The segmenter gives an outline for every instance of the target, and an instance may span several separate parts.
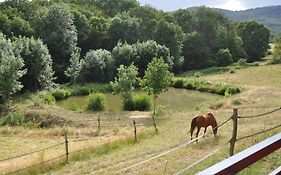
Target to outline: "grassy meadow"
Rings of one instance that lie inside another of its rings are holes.
[[[0,127],[0,147],[5,149],[0,149],[0,159],[10,157],[50,146],[64,141],[64,132],[68,133],[69,140],[84,140],[86,141],[69,142],[69,152],[85,149],[86,150],[71,154],[68,163],[64,163],[64,158],[17,173],[20,174],[53,174],[57,175],[68,174],[161,174],[174,174],[214,151],[218,149],[218,151],[203,161],[193,166],[182,174],[194,174],[228,157],[229,151],[229,145],[228,141],[232,132],[232,121],[218,129],[218,136],[214,138],[209,127],[206,138],[200,139],[198,143],[194,143],[134,167],[127,169],[126,168],[160,154],[180,144],[187,142],[190,138],[189,130],[192,116],[213,112],[219,124],[231,116],[233,108],[238,108],[241,116],[263,113],[280,107],[281,87],[280,77],[281,73],[281,65],[262,65],[236,69],[229,71],[213,72],[200,74],[200,79],[216,82],[223,82],[243,87],[242,93],[226,97],[206,93],[184,90],[189,96],[181,98],[182,94],[167,94],[160,98],[159,102],[164,99],[166,104],[162,104],[161,115],[156,118],[160,133],[155,133],[152,125],[151,112],[102,112],[98,113],[86,112],[82,109],[74,110],[55,104],[48,105],[44,104],[34,105],[36,101],[36,93],[23,99],[19,98],[13,105],[15,110],[30,113],[35,113],[58,123],[45,128],[18,126],[13,127],[9,126]],[[16,159],[0,162],[0,174],[4,174],[41,162],[48,160],[64,153],[65,149],[63,144],[55,148]],[[260,118],[239,120],[238,133],[238,138],[250,134],[275,126],[280,123],[281,111]],[[281,165],[281,150],[279,150],[239,173],[242,174],[267,174]],[[279,128],[261,135],[237,142],[235,149],[236,153],[281,131]],[[138,138],[138,142],[134,142],[132,119],[137,120]],[[98,133],[97,126],[98,115],[101,120],[102,129]],[[189,76],[188,73],[181,76]],[[178,99],[173,102],[173,98]]]

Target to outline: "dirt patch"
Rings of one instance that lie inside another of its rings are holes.
[[[129,117],[129,118],[134,119],[148,118],[151,118],[151,116],[146,114],[144,115],[134,115]]]

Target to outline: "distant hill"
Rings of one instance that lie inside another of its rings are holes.
[[[277,6],[273,6],[263,7],[245,10],[239,11],[233,11],[221,9],[215,9],[221,12],[229,18],[229,19],[234,20],[242,21],[249,20],[255,20],[260,22],[264,24],[269,27],[272,33],[272,35],[274,35],[279,32],[281,32],[281,5]],[[192,7],[189,9],[193,10],[197,8],[196,7]]]

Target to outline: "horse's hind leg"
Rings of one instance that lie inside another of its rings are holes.
[[[205,139],[206,130],[207,132],[207,126],[204,131],[203,139],[204,137]]]
[[[197,131],[196,136],[197,139],[196,142],[198,142],[198,137],[201,127],[197,127]]]
[[[192,137],[194,129],[191,129],[191,133],[190,131],[191,135],[191,139],[192,141]]]

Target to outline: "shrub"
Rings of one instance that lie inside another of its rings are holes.
[[[239,87],[227,87],[227,89],[225,91],[225,95],[231,95],[236,94],[241,92],[241,91]]]
[[[242,58],[237,61],[237,66],[245,67],[249,64],[247,64],[247,60]]]
[[[195,89],[192,83],[193,82],[185,82],[184,84],[184,88],[188,90],[194,90]]]
[[[54,96],[56,100],[59,100],[64,99],[70,96],[71,96],[71,91],[70,90],[60,89],[56,89],[52,91],[52,95]]]
[[[122,107],[124,111],[134,111],[134,107],[135,109],[134,104],[134,100],[132,99],[126,99],[128,100],[124,100],[123,99],[122,104],[123,102]]]
[[[56,102],[56,101],[55,97],[51,94],[48,93],[44,95],[43,94],[42,99],[43,99],[45,103],[50,104],[52,104]]]
[[[152,103],[151,105],[151,100],[149,96],[145,94],[140,94],[142,95],[138,95],[134,97],[134,110],[141,111],[149,111],[151,109]]]
[[[87,110],[94,111],[105,111],[106,107],[106,103],[105,96],[101,93],[93,93],[95,94],[90,94],[89,97],[87,105]]]
[[[183,88],[184,84],[184,80],[182,79],[178,79],[174,81],[176,82],[173,83],[173,87],[178,88]]]
[[[216,56],[217,64],[220,66],[226,66],[232,63],[233,61],[232,56],[229,50],[230,49],[220,49],[217,54]]]
[[[0,126],[8,125],[10,126],[14,126],[21,125],[26,122],[25,119],[25,117],[23,113],[8,113],[6,116],[2,117],[0,117]]]
[[[85,86],[76,86],[72,88],[72,94],[76,96],[85,95],[89,95],[91,92],[89,88]]]

